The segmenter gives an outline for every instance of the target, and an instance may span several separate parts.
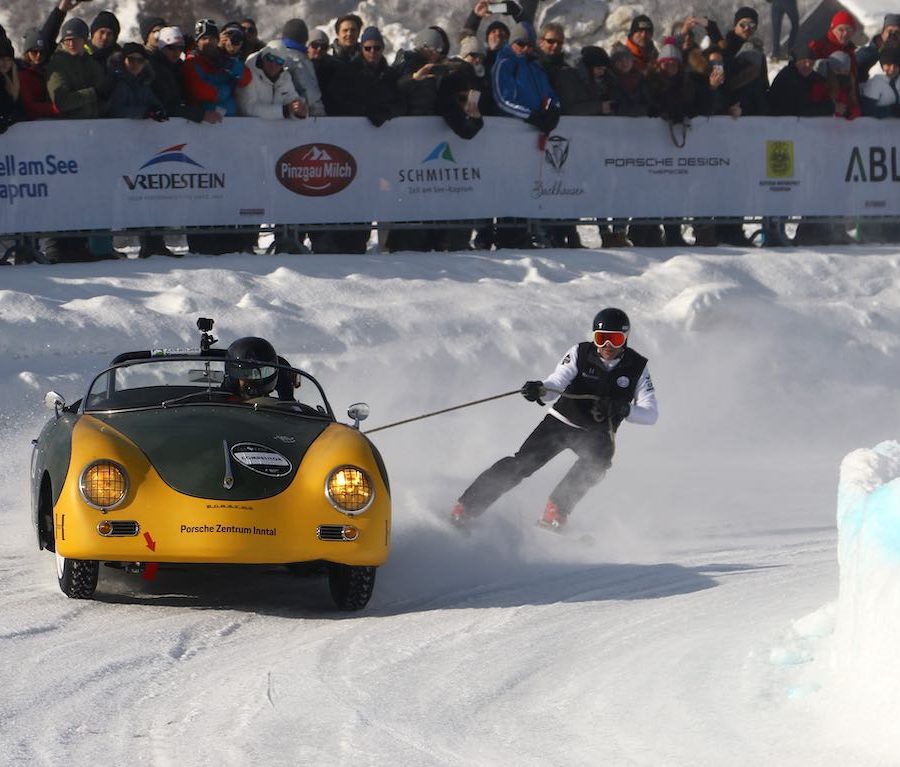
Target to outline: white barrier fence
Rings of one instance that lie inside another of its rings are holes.
[[[234,117],[215,127],[174,119],[162,124],[146,120],[42,121],[16,124],[0,140],[0,233],[234,225],[422,221],[501,217],[577,219],[586,217],[651,218],[759,216],[900,216],[897,120],[810,118],[697,118],[692,121],[683,147],[676,146],[667,123],[654,118],[565,118],[545,143],[533,128],[515,119],[492,118],[473,140],[460,139],[438,118],[396,118],[379,129],[358,118],[323,118],[287,122]]]

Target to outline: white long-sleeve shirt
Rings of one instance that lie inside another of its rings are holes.
[[[637,382],[634,396],[629,414],[625,420],[636,424],[649,425],[655,424],[658,418],[658,410],[654,387],[647,364],[644,368]],[[569,349],[555,369],[543,382],[544,388],[564,391],[578,374],[577,360],[578,352],[578,344]],[[551,408],[550,414],[567,424],[576,428],[580,428],[556,410]],[[607,371],[612,370],[619,364],[620,358],[608,361],[601,360]],[[545,400],[552,401],[558,397],[557,393],[548,391]]]

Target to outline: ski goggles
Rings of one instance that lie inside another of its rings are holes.
[[[627,333],[620,331],[614,331],[594,330],[594,342],[597,347],[601,347],[608,344],[617,349],[622,347],[626,344],[627,338]]]

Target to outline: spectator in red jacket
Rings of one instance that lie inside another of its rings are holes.
[[[23,36],[22,57],[19,61],[19,74],[21,89],[21,99],[27,118],[31,120],[58,117],[60,112],[50,99],[48,92],[45,67],[48,59],[49,48],[39,29],[35,28],[30,30]]]
[[[237,108],[235,94],[238,87],[245,87],[251,82],[251,73],[239,58],[227,55],[220,47],[220,32],[215,22],[210,19],[200,19],[195,26],[196,48],[187,59],[183,68],[184,86],[189,103],[200,104],[207,110],[215,109],[225,116],[237,116]]]
[[[832,74],[836,77],[837,87],[833,77],[831,85],[823,83],[818,85],[819,92],[813,92],[813,100],[818,101],[830,98],[835,102],[835,115],[852,119],[861,115],[858,78],[858,67],[855,53],[856,47],[851,39],[856,29],[856,21],[849,12],[842,10],[833,15],[826,37],[809,43],[809,47],[813,58],[817,60],[829,59],[828,67],[824,67],[827,74]],[[829,58],[835,53],[846,54],[848,60],[846,72],[842,57]]]

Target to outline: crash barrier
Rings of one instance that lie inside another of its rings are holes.
[[[477,136],[466,141],[453,134],[439,117],[396,118],[377,130],[362,118],[322,118],[288,122],[246,118],[227,119],[220,125],[195,124],[177,118],[164,123],[131,120],[43,121],[15,124],[0,140],[0,234],[107,230],[114,231],[283,224],[304,225],[469,220],[497,217],[572,220],[603,218],[675,219],[762,216],[900,217],[898,152],[895,120],[812,118],[694,118],[687,127],[649,118],[564,118],[548,138],[516,119],[490,118]]]

